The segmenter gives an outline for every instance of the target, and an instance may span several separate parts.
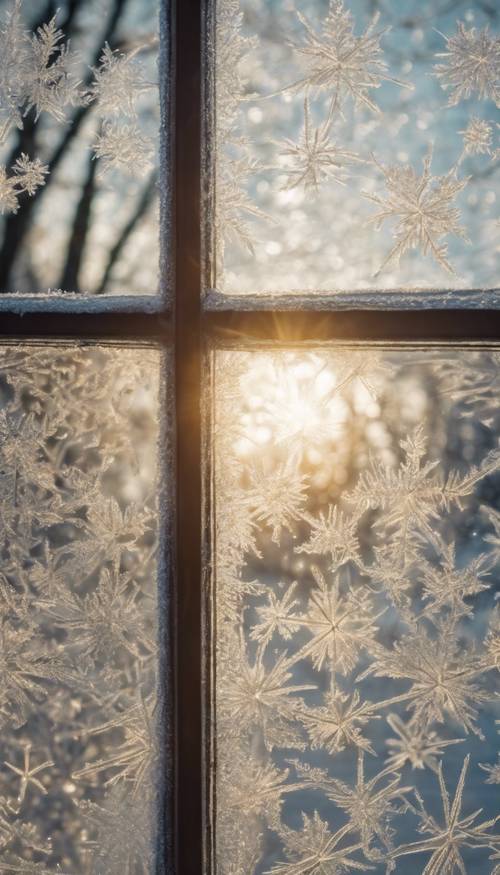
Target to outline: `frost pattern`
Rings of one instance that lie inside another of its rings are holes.
[[[0,0],[0,293],[48,294],[53,290],[88,293],[156,294],[158,283],[158,195],[160,108],[158,78],[159,32],[159,0],[104,0],[85,2],[64,0],[56,7],[41,0]]]
[[[215,111],[213,200],[216,218],[207,217],[214,234],[215,290],[230,294],[349,294],[377,290],[498,288],[497,207],[500,41],[494,9],[473,2],[457,22],[455,5],[393,0],[335,0],[277,4],[268,0],[221,0],[216,4],[214,48]]]
[[[338,875],[352,871],[423,875],[497,874],[500,844],[498,735],[499,625],[498,596],[500,451],[498,447],[498,351],[440,348],[368,349],[325,346],[299,351],[223,351],[215,354],[214,470],[214,616],[215,680],[212,797],[216,870],[221,875]]]
[[[0,872],[76,875],[87,873],[150,873],[155,865],[159,731],[157,700],[157,610],[156,559],[157,540],[156,457],[159,359],[156,350],[76,346],[42,347],[5,345],[0,352],[0,513],[2,524],[2,560],[0,570],[0,727],[2,740],[0,762]]]
[[[33,108],[36,112],[35,121],[46,112],[62,123],[66,120],[65,106],[82,106],[96,101],[99,114],[105,118],[136,117],[136,105],[140,94],[154,85],[147,82],[136,59],[137,49],[127,55],[114,51],[106,43],[98,66],[92,69],[93,81],[86,89],[76,77],[77,58],[71,56],[69,44],[64,41],[64,34],[56,25],[56,17],[40,26],[32,36],[29,32],[22,15],[22,0],[14,0],[12,7],[5,15],[5,21],[0,31],[0,53],[7,59],[2,65],[0,96],[0,146],[4,144],[12,127],[23,128],[25,118]],[[135,151],[127,137],[128,127],[114,124],[115,136],[111,153],[111,139],[108,135],[108,150],[104,170],[117,164],[136,173],[135,163],[144,164],[143,148]],[[122,148],[127,149],[128,161],[120,160]],[[95,155],[101,155],[98,148]],[[151,153],[154,146],[150,143]]]

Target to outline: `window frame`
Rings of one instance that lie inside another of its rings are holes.
[[[162,140],[161,289],[171,291],[149,301],[135,296],[117,298],[112,304],[93,311],[87,300],[69,301],[0,296],[0,341],[148,341],[172,350],[173,376],[166,375],[161,403],[173,423],[174,485],[161,491],[175,504],[164,525],[172,526],[173,540],[164,532],[162,537],[165,578],[161,583],[171,595],[161,625],[164,633],[163,666],[166,706],[162,767],[166,776],[163,805],[164,839],[157,872],[181,875],[202,875],[211,856],[208,814],[209,769],[215,765],[209,757],[211,671],[205,644],[210,641],[210,534],[207,523],[210,486],[203,462],[205,435],[202,420],[206,393],[205,370],[211,351],[232,341],[295,343],[321,341],[449,342],[458,343],[485,341],[500,343],[500,310],[457,307],[444,309],[438,300],[436,309],[355,309],[346,302],[340,310],[334,298],[329,307],[310,300],[263,299],[246,306],[238,299],[216,295],[207,284],[210,267],[206,210],[211,201],[207,183],[210,166],[210,113],[206,111],[212,88],[208,34],[217,0],[173,0],[167,17],[168,0],[162,0],[163,81],[170,72],[170,89],[162,85],[163,118],[171,133]],[[171,208],[167,202],[169,181],[172,194]],[[167,467],[162,464],[162,479],[167,477]]]

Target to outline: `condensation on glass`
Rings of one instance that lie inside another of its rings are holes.
[[[0,573],[0,868],[1,872],[78,875],[85,873],[147,873],[155,871],[158,753],[157,542],[158,536],[157,455],[160,352],[153,348],[10,345],[0,347],[0,510],[2,526]]]
[[[97,296],[114,295],[156,295],[158,288],[159,241],[158,172],[160,109],[158,82],[159,28],[159,0],[98,0],[62,1],[57,8],[40,0],[0,0],[0,292],[56,296],[59,291]]]
[[[401,292],[401,306],[405,305],[405,293],[421,291],[412,300],[424,302],[432,290],[456,290],[440,300],[452,305],[460,297],[471,306],[498,305],[499,297],[490,291],[499,286],[499,216],[498,212],[500,40],[496,5],[473,2],[466,5],[402,0],[372,3],[365,0],[304,0],[216,0],[210,48],[214,58],[215,101],[212,136],[213,164],[213,270],[212,283],[219,292],[236,295],[280,294],[349,295],[352,301],[375,292]]]
[[[500,453],[498,449],[500,348],[344,346],[329,345],[290,350],[219,351],[214,354],[213,583],[214,678],[211,822],[214,827],[214,871],[221,875],[298,875],[354,871],[404,874],[496,873],[500,864],[498,727],[499,721],[500,618],[498,599]]]

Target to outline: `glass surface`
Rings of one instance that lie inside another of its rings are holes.
[[[157,614],[158,610],[157,540],[158,536],[157,467],[159,352],[151,348],[10,345],[0,347],[0,510],[2,526],[2,548],[0,566],[0,872],[38,875],[94,873],[144,875],[155,870],[159,741]]]
[[[500,862],[498,739],[500,644],[498,568],[500,539],[499,350],[444,347],[346,347],[327,345],[292,351],[220,351],[215,354],[213,540],[215,574],[213,595],[214,679],[211,821],[215,826],[215,871],[220,875],[333,875],[353,871],[407,875],[492,875]]]
[[[159,0],[62,0],[53,19],[55,7],[40,0],[0,0],[0,292],[48,295],[61,290],[95,296],[123,294],[154,295],[158,290],[158,190],[160,107],[158,84],[159,26]]]
[[[215,222],[210,207],[208,219],[214,238],[214,284],[217,291],[236,295],[326,293],[352,292],[352,299],[370,291],[422,290],[449,289],[477,290],[469,302],[474,307],[486,298],[480,290],[499,286],[498,193],[500,99],[498,14],[494,3],[438,3],[433,0],[345,0],[217,0],[215,7],[214,65],[215,69],[214,180]]]

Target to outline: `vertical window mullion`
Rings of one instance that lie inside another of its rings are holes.
[[[199,875],[202,871],[202,795],[201,618],[201,453],[200,394],[201,364],[200,303],[201,269],[200,246],[200,141],[202,108],[201,97],[201,21],[203,0],[179,0],[176,6],[176,169],[175,186],[176,238],[175,327],[175,384],[177,428],[176,466],[176,589],[174,597],[174,666],[175,750],[174,754],[175,800],[174,808],[175,864],[178,875]]]

